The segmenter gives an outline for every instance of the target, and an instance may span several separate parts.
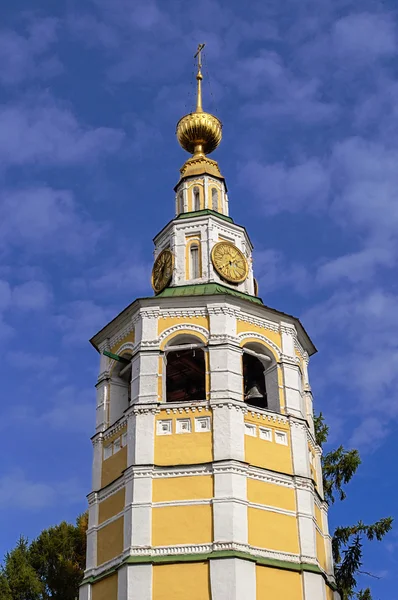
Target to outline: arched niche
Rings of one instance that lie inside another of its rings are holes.
[[[206,369],[205,344],[197,337],[187,334],[180,334],[169,340],[164,350],[164,364],[165,382],[164,391],[166,402],[200,401],[206,399]]]
[[[243,353],[242,358],[243,392],[245,402],[249,405],[265,409],[269,409],[276,412],[280,412],[279,390],[277,365],[274,356],[268,348],[259,342],[251,342],[244,343],[242,349]]]
[[[132,373],[131,352],[124,352],[120,355],[123,361],[115,361],[110,374],[110,387],[109,410],[109,425],[111,425],[123,416],[124,411],[128,408],[131,400],[131,379]]]

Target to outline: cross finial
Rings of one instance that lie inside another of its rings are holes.
[[[198,65],[198,69],[196,77],[197,81],[197,101],[196,112],[203,112],[202,101],[201,82],[203,78],[201,71],[202,65],[202,51],[206,44],[204,43],[198,45],[197,53],[194,56],[195,60],[197,58]]]

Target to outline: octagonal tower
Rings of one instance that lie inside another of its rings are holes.
[[[182,166],[175,190],[175,216],[155,238],[155,260],[152,278],[155,296],[137,299],[90,340],[100,355],[97,395],[92,488],[89,497],[89,522],[86,572],[80,591],[80,600],[334,600],[339,598],[335,588],[327,512],[322,486],[321,451],[315,442],[311,390],[308,378],[308,359],[316,350],[299,320],[265,305],[259,297],[252,266],[252,245],[245,229],[230,218],[226,185],[217,163],[207,156],[221,141],[221,121],[202,110],[200,46],[198,58],[198,101],[196,111],[179,120],[177,134],[180,144],[194,155]]]

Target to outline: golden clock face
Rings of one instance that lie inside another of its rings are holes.
[[[155,261],[152,272],[152,286],[155,292],[156,293],[160,293],[170,282],[172,277],[174,264],[174,257],[172,253],[169,249],[164,249],[158,256]]]
[[[232,243],[224,241],[218,243],[213,247],[211,255],[213,264],[216,270],[223,279],[233,283],[241,283],[247,278],[248,272],[248,264],[244,254]]]

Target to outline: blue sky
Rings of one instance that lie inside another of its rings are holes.
[[[33,12],[27,0],[17,0],[0,6],[0,329],[2,398],[0,428],[4,445],[0,473],[0,555],[13,546],[20,532],[32,538],[45,527],[83,512],[90,481],[97,356],[87,339],[137,296],[149,295],[153,236],[172,218],[178,170],[187,157],[175,141],[175,123],[193,107],[194,81],[193,54],[198,42],[206,41],[204,106],[223,120],[225,137],[215,156],[228,183],[231,215],[247,227],[255,246],[255,268],[265,304],[301,317],[319,351],[310,366],[316,408],[324,411],[330,424],[332,443],[360,447],[364,463],[349,490],[349,499],[331,510],[331,524],[348,524],[360,517],[367,522],[396,512],[397,465],[395,461],[398,408],[398,291],[396,272],[398,257],[398,108],[398,16],[393,2],[339,0],[231,1],[133,0],[37,1]],[[376,542],[366,550],[366,568],[382,578],[371,581],[376,598],[391,598],[397,564],[398,533],[394,531],[382,545]]]

